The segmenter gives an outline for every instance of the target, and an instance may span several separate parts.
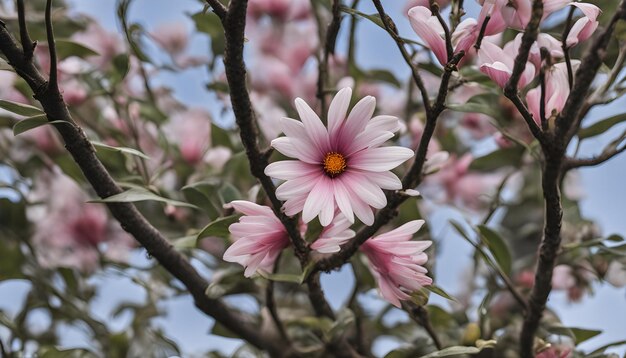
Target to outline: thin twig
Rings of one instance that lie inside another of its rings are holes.
[[[434,0],[430,0],[430,8],[431,12],[435,15],[444,31],[444,37],[446,45],[447,61],[450,62],[454,53],[452,42],[452,38],[451,35],[450,30],[447,24],[440,13],[439,6]]]
[[[514,104],[526,122],[532,134],[540,143],[544,141],[544,135],[521,100],[518,93],[518,84],[522,74],[526,67],[530,50],[537,38],[539,26],[543,13],[543,0],[534,0],[532,8],[532,16],[523,34],[521,44],[514,62],[514,65],[511,76],[505,86],[504,91],[505,96]]]
[[[52,4],[52,0],[47,0],[46,4],[45,13],[45,20],[47,37],[47,41],[49,49],[50,65],[50,69],[48,85],[48,89],[55,92],[59,92],[57,77],[58,73],[57,64],[57,59],[56,46],[53,31],[53,27],[51,18]]]
[[[622,135],[614,140],[603,150],[601,154],[590,158],[566,158],[564,165],[564,171],[568,171],[572,169],[583,167],[589,167],[596,166],[605,162],[606,162],[626,150],[626,145],[621,145],[626,138],[626,130]]]
[[[207,4],[211,7],[214,13],[222,20],[224,19],[227,13],[227,8],[218,0],[206,0]]]
[[[264,172],[265,168],[268,164],[267,159],[260,150],[258,144],[258,130],[255,115],[249,95],[246,80],[246,70],[243,57],[244,37],[244,32],[246,21],[247,2],[243,0],[233,0],[223,21],[225,32],[225,48],[224,61],[226,75],[230,90],[230,99],[237,124],[240,130],[240,136],[248,158],[252,174],[258,179],[268,196],[275,214],[281,220],[287,231],[294,247],[296,255],[302,264],[307,264],[309,248],[299,232],[295,219],[287,217],[282,211],[282,203],[276,196],[275,187],[272,181]]]
[[[328,81],[329,71],[328,66],[329,56],[334,53],[337,36],[340,29],[341,19],[341,14],[340,10],[341,2],[340,0],[332,0],[332,19],[327,28],[324,37],[325,41],[322,45],[322,53],[319,59],[318,72],[317,97],[320,101],[321,105],[321,113],[326,113],[326,96],[325,92]],[[321,29],[322,25],[320,16],[317,16],[318,21],[318,25],[320,28],[320,34],[322,33]]]
[[[567,39],[571,30],[573,17],[576,7],[570,6],[569,12],[565,23],[562,35],[562,39],[561,41],[563,54],[567,69],[569,89],[570,87],[570,90],[573,86],[574,79],[573,75],[573,71],[569,52],[570,48],[567,44]]]
[[[430,100],[426,89],[417,67],[413,62],[411,57],[405,48],[403,40],[399,36],[396,25],[390,17],[386,13],[382,5],[380,0],[372,0],[378,12],[386,30],[396,43],[396,44],[402,55],[405,61],[410,67],[413,79],[421,93],[422,101],[426,112],[430,112]]]
[[[289,342],[289,338],[287,334],[284,326],[278,314],[278,313],[274,296],[274,287],[275,285],[273,280],[268,280],[266,289],[265,302],[266,306],[268,309],[276,327],[281,337],[284,341]],[[277,272],[278,270],[280,259],[280,255],[278,256],[274,264],[273,272]]]
[[[32,57],[37,43],[32,41],[29,34],[26,23],[26,17],[25,13],[24,0],[17,0],[17,5],[18,19],[20,34],[20,39],[25,58],[28,60]]]
[[[542,47],[541,50],[541,61],[539,77],[540,87],[540,102],[539,104],[540,108],[539,113],[541,126],[543,131],[548,130],[548,123],[546,119],[545,107],[546,91],[545,71],[546,67],[550,66],[549,54],[546,48]]]
[[[402,301],[402,307],[409,315],[413,321],[414,321],[424,328],[438,350],[442,350],[443,346],[439,338],[430,321],[429,314],[427,310],[422,306],[416,304],[410,301]]]
[[[484,20],[481,26],[480,31],[475,44],[474,47],[476,51],[480,50],[481,44],[484,37],[487,26],[491,18],[488,14]]]

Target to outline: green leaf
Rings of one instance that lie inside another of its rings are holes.
[[[150,159],[148,156],[138,150],[132,148],[124,147],[116,147],[112,146],[99,142],[95,141],[91,141],[91,142],[95,147],[100,148],[107,150],[123,153],[137,156],[146,159]]]
[[[196,247],[197,245],[198,240],[197,235],[189,235],[191,236],[187,236],[179,238],[174,240],[173,245],[177,250],[192,249]]]
[[[337,315],[336,320],[331,327],[328,333],[328,337],[338,337],[344,333],[350,325],[352,325],[355,319],[354,313],[348,308],[342,308]]]
[[[481,349],[475,347],[457,346],[452,346],[439,351],[434,352],[420,357],[421,358],[430,358],[445,357],[457,355],[468,354],[474,354],[479,353]]]
[[[210,332],[211,334],[223,337],[230,338],[240,338],[240,336],[227,329],[227,328],[217,321],[216,320]]]
[[[579,139],[584,139],[599,135],[605,132],[614,126],[625,121],[626,121],[626,113],[622,113],[599,121],[585,128],[581,129],[578,133]]]
[[[13,132],[14,136],[16,136],[30,130],[44,125],[57,124],[71,124],[70,122],[58,120],[52,121],[48,121],[47,117],[44,113],[44,115],[40,115],[23,119],[17,122],[13,127]]]
[[[228,229],[231,224],[235,223],[239,219],[241,215],[230,215],[232,216],[223,217],[216,220],[212,222],[207,225],[199,232],[197,236],[198,240],[207,237],[211,236],[223,238],[227,238],[230,234]]]
[[[29,105],[15,102],[6,100],[0,100],[0,108],[19,115],[31,117],[36,116],[43,115],[44,113],[42,110],[36,107]]]
[[[497,105],[499,96],[492,93],[484,93],[472,97],[466,102],[462,104],[447,104],[446,108],[454,111],[468,113],[480,113],[485,114],[495,119],[501,118],[501,111],[500,106]]]
[[[578,345],[583,342],[588,340],[598,335],[603,332],[600,330],[596,330],[586,329],[573,327],[569,329],[573,332],[575,339],[575,344]]]
[[[371,81],[372,80],[383,82],[390,84],[398,88],[400,88],[402,85],[392,72],[386,70],[380,69],[374,69],[368,70],[363,72],[363,76],[367,79]]]
[[[77,349],[59,349],[55,347],[46,347],[44,346],[39,349],[37,356],[41,358],[94,358],[99,357],[92,352],[85,349],[75,348]]]
[[[486,244],[493,257],[505,274],[510,275],[512,268],[512,257],[508,246],[504,240],[499,234],[488,227],[483,225],[478,225],[478,230],[482,242]]]
[[[161,202],[175,206],[180,206],[193,208],[198,209],[195,205],[175,200],[162,197],[146,189],[142,188],[132,188],[121,193],[102,199],[98,199],[90,201],[96,203],[127,202],[156,201]]]
[[[479,171],[493,171],[508,166],[515,166],[517,167],[522,158],[526,148],[519,146],[513,146],[513,147],[496,150],[486,155],[474,159],[470,165],[469,169]]]
[[[84,59],[91,56],[98,56],[98,53],[92,49],[83,45],[68,39],[55,39],[57,53],[59,60],[74,56]]]
[[[261,276],[271,281],[284,282],[300,284],[303,282],[303,275],[299,274],[276,273],[267,273],[259,272]]]
[[[562,326],[558,325],[551,326],[545,328],[547,331],[553,334],[564,336],[568,336],[574,339],[575,344],[577,345],[598,335],[603,331],[571,327]]]
[[[458,303],[459,301],[452,296],[450,295],[441,288],[435,285],[432,285],[428,286],[424,286],[425,289],[444,298]]]
[[[373,14],[369,15],[355,9],[345,6],[340,6],[341,11],[351,15],[359,17],[364,18],[372,22],[378,26],[384,29],[385,29],[384,25],[379,15],[380,14]]]

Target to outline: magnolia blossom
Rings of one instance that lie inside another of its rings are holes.
[[[96,21],[88,21],[89,24],[85,31],[75,33],[72,37],[73,40],[94,50],[99,55],[95,55],[88,58],[89,62],[100,69],[107,69],[114,57],[123,52],[123,43],[118,34],[108,32]]]
[[[536,358],[566,358],[570,357],[571,349],[564,349],[562,350],[558,348],[552,347],[548,347],[548,348],[538,353],[537,352]]]
[[[502,88],[504,88],[512,73],[515,59],[518,47],[512,52],[506,51],[491,42],[485,41],[478,52],[478,57],[480,65],[480,71],[487,75]],[[530,83],[533,79],[535,74],[535,68],[527,63],[518,83],[519,88],[523,87]]]
[[[271,163],[265,170],[266,175],[286,181],[277,188],[276,195],[281,200],[285,200],[284,209],[286,214],[292,216],[302,211],[302,218],[307,224],[318,215],[322,226],[328,226],[333,218],[337,206],[350,222],[354,222],[355,214],[365,225],[371,225],[375,219],[370,207],[383,208],[387,201],[382,189],[395,190],[401,189],[402,185],[397,176],[390,171],[413,156],[413,151],[407,148],[395,146],[380,147],[400,128],[396,117],[382,115],[371,118],[376,106],[375,97],[368,96],[360,100],[354,107],[351,112],[347,114],[352,92],[351,88],[343,88],[335,97],[330,105],[328,115],[328,127],[324,126],[315,112],[300,97],[294,101],[301,121],[288,118],[281,119],[281,126],[286,136],[272,140],[272,146],[286,156],[297,159]]]
[[[248,14],[257,19],[263,15],[268,15],[284,21],[289,20],[297,20],[311,16],[310,0],[250,0],[248,3]]]
[[[229,230],[235,242],[225,251],[223,257],[225,261],[238,263],[245,267],[244,276],[249,277],[258,271],[266,273],[272,272],[274,264],[281,251],[289,245],[289,237],[283,225],[270,208],[246,201],[234,201],[230,203],[235,210],[244,214],[237,223],[230,225]]]
[[[576,285],[576,279],[573,274],[573,270],[571,266],[565,265],[557,265],[554,269],[551,284],[554,290],[568,290]]]
[[[377,282],[381,296],[395,306],[401,307],[400,301],[410,299],[410,293],[432,284],[432,279],[426,275],[427,271],[423,266],[427,261],[427,255],[423,252],[433,243],[429,241],[411,241],[412,236],[424,225],[424,220],[413,220],[393,230],[369,239],[360,248],[369,261],[369,267]]]
[[[321,253],[332,253],[340,251],[340,246],[356,235],[355,232],[349,229],[352,223],[341,213],[337,213],[330,225],[324,227],[318,239],[311,244],[311,248]]]
[[[252,202],[239,200],[229,203],[235,210],[244,214],[237,223],[230,225],[229,230],[235,242],[225,251],[223,257],[225,261],[238,263],[245,268],[244,276],[249,277],[257,272],[266,273],[272,272],[274,264],[281,251],[290,244],[289,236],[284,226],[269,207],[256,204]],[[355,235],[354,231],[349,230],[350,224],[343,215],[337,214],[331,224],[323,229],[318,239],[310,247],[321,253],[330,253],[339,251],[340,246]],[[306,226],[300,230],[304,233]]]
[[[582,17],[576,21],[569,31],[566,41],[567,46],[570,47],[574,46],[580,42],[584,41],[590,37],[598,27],[599,22],[596,20],[600,13],[600,9],[594,5],[586,3],[571,3],[572,6],[575,6],[581,10],[585,16]]]
[[[568,79],[567,67],[566,63],[562,62],[554,65],[545,73],[545,104],[544,108],[546,117],[550,118],[554,117],[560,113],[564,106],[570,91]],[[540,111],[541,93],[541,87],[539,86],[528,91],[526,98],[529,109],[537,123],[542,123]],[[574,72],[581,61],[575,60],[574,59],[571,62]]]
[[[35,230],[32,240],[40,264],[45,267],[71,267],[87,272],[93,271],[98,267],[100,259],[100,249],[110,259],[117,261],[124,261],[132,244],[132,239],[122,231],[120,227],[109,221],[106,209],[100,204],[85,203],[88,199],[75,182],[59,173],[54,173],[43,177],[36,184],[37,190],[30,195],[33,201],[43,201],[42,205],[29,208],[28,215],[29,219],[35,223]],[[49,193],[55,193],[50,197]]]

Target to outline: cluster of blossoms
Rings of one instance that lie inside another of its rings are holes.
[[[88,198],[73,180],[55,171],[42,174],[36,185],[36,190],[30,193],[31,200],[43,203],[29,208],[28,215],[29,219],[36,224],[32,241],[37,248],[36,252],[39,263],[44,267],[70,267],[86,272],[92,272],[98,268],[101,256],[111,261],[122,262],[127,260],[128,254],[134,243],[133,239],[123,231],[116,222],[110,219],[105,208],[98,204],[85,203]],[[56,195],[48,195],[49,191]]]
[[[383,189],[398,190],[402,188],[401,181],[390,171],[413,156],[413,151],[407,148],[392,146],[381,146],[399,129],[398,118],[383,115],[372,117],[376,106],[376,100],[370,96],[361,99],[348,114],[352,91],[349,87],[337,92],[329,108],[326,127],[304,100],[297,98],[295,104],[301,121],[288,118],[281,118],[281,127],[286,136],[274,139],[271,145],[284,155],[296,159],[272,163],[264,170],[268,176],[284,181],[277,189],[277,197],[285,201],[283,209],[287,215],[293,216],[301,212],[303,222],[308,223],[318,216],[323,229],[318,239],[310,247],[321,253],[337,252],[344,243],[355,235],[350,228],[356,217],[367,226],[374,223],[373,208],[383,208],[387,203]],[[423,266],[427,258],[423,251],[431,245],[430,241],[411,241],[412,236],[422,227],[423,221],[417,219],[391,231],[369,239],[360,249],[367,257],[383,297],[396,306],[410,297],[409,293],[432,283]],[[224,253],[224,259],[246,267],[245,275],[250,277],[255,271],[271,272],[276,258],[290,242],[284,227],[270,208],[247,202],[234,201],[233,208],[244,214],[239,223],[231,225],[230,231],[236,242]]]
[[[484,27],[484,38],[477,53],[477,64],[480,70],[503,88],[511,76],[515,58],[520,47],[522,34],[518,34],[515,39],[501,46],[497,45],[500,40],[500,35],[507,27],[524,30],[531,19],[532,1],[528,0],[509,1],[493,0],[485,0],[482,4],[481,10],[477,20],[469,18],[461,22],[451,35],[453,53],[448,53],[443,27],[427,6],[415,6],[408,11],[411,25],[418,36],[423,39],[442,65],[446,65],[452,56],[462,51],[469,55],[480,34],[480,30]],[[571,4],[584,14],[573,25],[566,38],[560,41],[545,33],[540,33],[531,48],[530,55],[518,84],[520,88],[530,84],[543,66],[545,73],[545,112],[548,118],[540,119],[540,108],[541,88],[537,87],[529,90],[527,97],[528,106],[537,124],[556,115],[562,110],[569,92],[567,63],[556,61],[564,57],[563,48],[570,48],[589,38],[598,26],[597,18],[601,10],[593,4],[576,2],[569,0],[544,1],[543,19]],[[540,52],[544,47],[552,60],[542,61]],[[570,62],[574,72],[579,62],[575,60]]]

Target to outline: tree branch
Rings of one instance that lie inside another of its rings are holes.
[[[267,159],[260,150],[258,146],[258,132],[255,115],[250,99],[246,82],[246,71],[243,57],[244,35],[246,19],[247,0],[233,0],[225,16],[222,20],[225,32],[225,45],[224,62],[226,75],[230,90],[231,103],[237,124],[240,130],[240,136],[249,160],[251,172],[260,182],[272,204],[274,212],[286,228],[295,250],[296,255],[302,263],[307,263],[309,248],[300,234],[295,220],[286,216],[282,211],[282,204],[276,196],[275,187],[272,181],[264,172],[265,168],[268,164]]]
[[[539,250],[539,257],[535,275],[535,281],[528,302],[528,309],[524,319],[520,340],[520,353],[522,358],[531,358],[535,356],[533,350],[535,336],[550,292],[553,270],[561,240],[560,234],[562,219],[561,197],[559,188],[562,172],[563,150],[553,149],[543,150],[546,157],[542,173],[542,185],[545,204],[545,214],[544,235]]]
[[[402,304],[403,309],[408,313],[412,320],[413,320],[424,328],[438,350],[442,350],[443,346],[439,338],[430,321],[429,315],[427,310],[422,306],[416,304],[410,301],[403,301]]]
[[[332,19],[326,30],[324,43],[322,46],[322,53],[321,58],[319,58],[318,72],[317,97],[320,101],[321,105],[321,113],[326,113],[326,86],[328,82],[328,62],[330,54],[334,54],[336,41],[340,29],[341,19],[341,14],[340,12],[341,0],[332,0]],[[318,15],[318,26],[321,26],[321,17]]]
[[[32,41],[31,39],[26,25],[24,1],[22,0],[17,0],[17,5],[18,19],[20,34],[20,41],[22,45],[23,52],[26,59],[30,59],[32,57],[37,43]]]
[[[412,76],[415,83],[420,91],[424,107],[426,112],[429,112],[431,106],[427,91],[418,70],[411,57],[404,46],[404,42],[398,33],[396,25],[390,17],[386,13],[382,5],[380,0],[372,0],[378,12],[386,30],[396,43],[397,46],[401,53],[403,58],[411,70]]]
[[[109,210],[125,231],[131,234],[164,268],[185,285],[194,299],[196,307],[256,347],[266,350],[276,356],[286,355],[285,347],[277,342],[268,340],[250,324],[251,320],[248,316],[235,312],[221,301],[209,298],[205,293],[208,283],[193,267],[142,215],[132,203],[106,203]],[[27,83],[34,93],[34,97],[40,102],[49,120],[57,120],[66,122],[54,125],[63,139],[66,148],[100,198],[105,198],[123,192],[97,157],[91,143],[80,128],[74,122],[60,92],[49,89],[46,81],[33,62],[23,51],[5,27],[0,27],[0,50],[6,57],[8,62]],[[50,32],[47,39],[55,40]]]
[[[589,167],[598,165],[603,163],[611,159],[622,152],[626,151],[626,145],[619,146],[626,138],[626,131],[620,137],[615,140],[608,146],[603,150],[601,154],[590,158],[566,158],[564,165],[564,171],[566,172],[572,169],[583,167]]]
[[[227,8],[218,0],[206,0],[207,4],[211,7],[214,13],[222,20],[224,19],[227,13]]]
[[[557,137],[564,141],[564,143],[568,143],[578,130],[582,118],[579,114],[585,102],[584,100],[606,54],[606,49],[619,20],[626,20],[626,1],[622,1],[619,7],[610,21],[606,29],[596,39],[587,52],[576,72],[573,89],[572,87],[563,109],[557,118],[556,123],[556,129]]]
[[[526,67],[530,50],[537,37],[540,22],[543,15],[543,1],[539,0],[534,0],[532,8],[532,16],[530,21],[527,26],[523,35],[521,44],[514,62],[512,73],[504,88],[504,94],[516,107],[526,122],[533,135],[540,143],[544,141],[544,137],[541,130],[526,107],[521,100],[518,93],[518,84],[522,74]]]

